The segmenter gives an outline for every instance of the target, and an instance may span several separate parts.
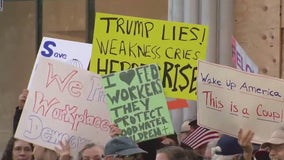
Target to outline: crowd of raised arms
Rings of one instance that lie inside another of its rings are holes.
[[[45,148],[45,146],[38,146],[16,138],[12,135],[7,144],[1,160],[76,160],[74,159],[83,160],[284,160],[284,126],[281,127],[272,132],[270,139],[267,142],[260,144],[251,143],[255,133],[250,130],[239,129],[238,137],[234,137],[227,135],[208,129],[202,127],[198,125],[197,120],[187,120],[182,123],[179,133],[137,143],[135,143],[131,138],[121,135],[121,131],[116,124],[111,124],[109,135],[112,139],[107,142],[105,146],[101,146],[94,143],[89,143],[79,152],[77,157],[72,157],[71,151],[68,142],[63,141],[56,147],[53,150]],[[19,104],[16,109],[13,124],[13,133],[15,133],[21,114],[23,108],[28,94],[28,90],[24,89],[19,96]]]

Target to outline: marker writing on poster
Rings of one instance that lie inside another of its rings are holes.
[[[208,73],[205,75],[202,74],[204,73],[200,73],[202,82],[207,83],[210,85],[213,85],[221,87],[222,85],[222,81],[213,76]]]
[[[54,74],[54,69],[53,64],[49,63],[48,64],[48,73],[46,83],[46,88],[47,88],[52,84],[57,84],[59,91],[62,92],[67,91],[71,96],[76,97],[80,97],[82,93],[81,94],[82,88],[82,82],[76,80],[72,80],[78,73],[78,71],[76,70],[74,70],[67,74],[67,77],[66,75],[62,81],[61,77],[57,74]],[[58,83],[53,83],[55,81]]]
[[[26,128],[23,135],[27,138],[31,140],[36,140],[40,139],[43,143],[44,142],[52,144],[60,144],[60,142],[62,142],[67,141],[71,148],[76,149],[80,149],[86,144],[92,141],[79,136],[76,136],[69,133],[67,133],[61,132],[51,128],[43,126],[43,122],[42,122],[41,118],[35,115],[29,115],[27,123],[28,123],[29,127]]]
[[[205,96],[205,101],[206,107],[220,111],[224,108],[224,105],[221,99],[216,96],[214,96],[213,91],[202,91],[202,92]]]
[[[279,92],[269,88],[263,88],[255,86],[252,85],[247,83],[248,82],[244,82],[241,84],[239,89],[242,91],[244,91],[250,94],[256,94],[272,97],[282,97]]]
[[[201,39],[199,44],[201,45],[203,44],[206,32],[206,30],[207,29],[203,28],[203,31],[200,31],[201,29],[197,27],[179,26],[172,25],[174,26],[167,25],[163,24],[165,25],[162,25],[162,29],[161,40],[174,40],[183,41],[195,41],[199,40],[198,32],[202,32],[202,33]]]
[[[148,19],[138,18],[133,19],[133,17],[99,14],[97,18],[97,26],[102,29],[94,38],[93,43],[96,54],[100,54],[92,61],[95,63],[91,63],[91,68],[94,68],[95,73],[103,75],[110,74],[151,63],[158,63],[161,76],[162,85],[166,90],[166,94],[176,94],[181,93],[179,98],[187,99],[189,97],[194,97],[196,94],[197,64],[197,60],[205,57],[205,53],[207,42],[207,37],[208,31],[207,26],[203,26],[194,24],[172,23]],[[174,95],[166,95],[170,97],[174,97]],[[136,41],[129,40],[137,38]]]
[[[97,115],[91,114],[87,108],[83,110],[84,111],[79,110],[80,106],[70,103],[64,103],[59,100],[56,96],[51,97],[47,97],[44,93],[39,91],[34,91],[34,101],[33,112],[46,117],[50,117],[55,120],[62,121],[71,124],[71,130],[78,130],[80,125],[86,125],[101,129],[103,131],[108,131],[109,129],[110,122],[106,119]],[[48,62],[48,70],[46,78],[45,85],[46,89],[52,86],[56,88],[59,92],[67,94],[75,98],[82,98],[83,86],[82,82],[76,79],[79,71],[74,69],[69,72],[67,72],[65,76],[62,76],[55,71],[54,65]],[[88,101],[98,100],[103,101],[104,99],[102,85],[99,85],[99,77],[94,76],[91,78],[92,86],[90,89],[89,96],[85,98]]]
[[[267,106],[262,105],[264,104],[259,104],[256,108],[256,114],[258,119],[260,120],[276,122],[281,123],[283,122],[283,109],[277,109],[279,110],[273,109],[274,108]]]
[[[148,38],[150,37],[150,33],[154,27],[154,24],[150,21],[145,21],[147,22],[136,20],[132,20],[126,19],[122,17],[103,17],[99,20],[105,23],[105,33],[109,33],[112,31],[116,31],[117,33],[131,35],[139,36]]]
[[[163,116],[164,107],[157,103],[151,103],[153,97],[163,94],[163,88],[160,82],[159,77],[158,67],[155,65],[145,65],[145,66],[125,71],[120,72],[117,74],[109,74],[102,77],[105,83],[106,95],[109,102],[111,106],[110,110],[114,118],[113,121],[120,126],[122,126],[122,134],[130,137],[137,142],[147,139],[151,139],[167,133],[167,129],[166,125],[170,122]],[[128,87],[118,87],[121,82]],[[119,78],[119,80],[114,80],[115,78]],[[112,89],[113,91],[109,92],[107,91]]]
[[[87,125],[99,128],[103,131],[108,131],[109,129],[110,122],[102,117],[90,114],[87,108],[81,114],[78,110],[79,106],[75,106],[71,104],[62,104],[59,100],[54,97],[49,100],[42,92],[36,91],[34,97],[35,95],[34,100],[35,100],[33,108],[33,112],[43,116],[46,117],[48,116],[54,118],[52,119],[57,120],[65,122],[71,124],[71,129],[74,130],[78,130],[80,124],[81,125]]]

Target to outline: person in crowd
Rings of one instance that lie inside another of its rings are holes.
[[[214,150],[214,146],[215,148],[219,139],[215,139],[211,140],[211,141],[207,143],[205,152],[203,157],[205,157],[202,159],[210,159],[211,160],[214,154],[213,154],[212,150]]]
[[[199,157],[199,159],[201,159],[205,158],[206,155],[205,154],[207,148],[207,144],[212,141],[218,139],[219,139],[219,133],[215,131],[199,126],[197,128],[193,130],[193,132],[186,137],[182,142],[181,140],[181,146],[186,149],[192,149]]]
[[[35,145],[34,150],[33,148],[34,159],[37,160],[70,160],[72,159],[70,151],[70,147],[68,143],[66,142],[60,142],[60,147],[55,147],[55,151],[53,150],[48,149],[41,146]],[[79,160],[98,160],[102,159],[103,152],[104,150],[102,146],[95,145],[94,143],[88,143],[79,153]],[[14,115],[13,128],[14,133],[15,133],[24,105],[28,95],[28,91],[27,89],[23,89],[18,99],[18,106],[16,107],[16,111]],[[121,130],[118,128],[116,124],[111,124],[110,127],[110,136],[113,137],[117,136],[121,134]]]
[[[138,146],[144,150],[147,151],[147,154],[144,153],[143,155],[143,159],[146,160],[153,160],[155,159],[157,150],[164,147],[169,146],[176,146],[178,145],[178,141],[177,136],[176,134],[171,134],[173,135],[169,135],[156,138],[148,140],[141,142],[138,143]]]
[[[66,142],[60,142],[60,147],[55,147],[55,151],[53,150],[42,147],[43,146],[34,145],[33,153],[34,157],[35,160],[70,160],[72,159],[70,151],[70,147],[68,143]],[[79,153],[79,160],[101,160],[102,158],[104,148],[93,143],[88,143]],[[28,89],[23,89],[21,93],[18,98],[18,105],[15,112],[14,116],[13,127],[13,133],[15,133],[23,108],[28,95]],[[121,134],[121,130],[114,124],[113,124],[111,125],[110,126],[110,137],[114,137]]]
[[[17,139],[13,137],[11,138],[10,138],[7,144],[4,152],[2,156],[1,160],[33,160],[33,145],[30,143],[26,142],[22,140]]]
[[[255,159],[258,160],[270,160],[269,156],[269,152],[268,151],[263,149],[258,149],[260,150],[257,150],[254,154]]]
[[[60,141],[60,147],[55,147],[55,151],[57,154],[58,155],[57,160],[71,160],[74,158],[71,156],[71,152],[69,143],[65,141],[61,142],[63,141]]]
[[[58,154],[53,150],[37,145],[34,145],[33,156],[34,154],[34,159],[37,160],[57,160],[58,158]]]
[[[18,106],[16,108],[13,119],[13,134],[15,133],[18,125],[18,123],[20,119],[24,105],[28,95],[28,89],[23,89],[18,98]]]
[[[102,157],[104,153],[104,148],[101,146],[97,145],[94,143],[90,143],[86,145],[85,146],[79,153],[79,157],[78,160],[102,160]]]
[[[190,129],[190,133],[191,133],[200,126],[197,124],[197,120],[196,119],[189,122]]]
[[[190,160],[199,160],[199,156],[192,150],[184,149],[186,151],[187,155],[187,156],[189,159]]]
[[[189,124],[191,121],[189,120],[185,120],[185,122],[184,120],[182,124],[181,124],[179,136],[179,142],[180,142],[190,134],[190,132],[191,128]]]
[[[186,130],[188,131],[186,133],[186,131],[180,135],[180,146],[182,146],[184,148],[191,149],[189,150],[193,149],[191,147],[187,145],[183,142],[185,138],[188,138],[191,133],[200,126],[197,124],[197,120],[188,120],[188,124],[186,120],[181,126],[181,131]]]
[[[110,129],[109,133],[112,138],[117,137],[115,136],[120,136],[122,133],[121,129],[117,126],[118,125],[113,123],[111,124],[110,125]]]
[[[117,136],[108,141],[106,145],[105,144],[104,155],[104,160],[141,160],[143,159],[142,156],[143,153],[147,153],[146,151],[138,147],[138,145],[132,140],[128,137],[124,136]]]
[[[179,142],[183,141],[184,139],[198,127],[197,122],[196,120],[192,120],[188,119],[189,120],[185,120],[182,124],[180,130],[179,138]]]
[[[178,141],[177,134],[173,133],[175,134],[159,137],[154,139],[148,140],[141,142],[138,143],[138,146],[144,150],[147,151],[147,154],[143,154],[143,156],[144,160],[154,160],[156,157],[156,153],[158,149],[168,146],[176,146],[178,145]]]
[[[103,147],[92,142],[87,144],[79,151],[78,156],[78,160],[102,160],[103,158],[102,159],[104,152],[104,147]],[[71,153],[69,143],[65,142],[60,142],[60,147],[55,147],[55,151],[59,154],[59,160],[74,160],[71,155]],[[121,130],[118,128],[116,124],[111,124],[110,127],[110,136],[113,138],[120,135],[121,134]]]
[[[173,134],[160,137],[160,139],[161,147],[166,146],[177,146],[178,144],[178,137],[176,133]]]
[[[250,130],[249,130],[245,132],[244,133],[243,129],[240,129],[238,133],[238,142],[241,147],[243,152],[241,158],[241,159],[245,160],[249,160],[253,159],[254,155],[253,157],[253,147],[252,142],[251,142],[254,135],[254,132]]]
[[[272,134],[269,140],[265,142],[261,145],[261,148],[267,150],[269,152],[269,156],[271,160],[284,160],[284,126],[281,126],[281,127],[275,130]]]
[[[194,152],[190,152],[190,150],[186,150],[179,146],[167,146],[162,148],[158,150],[157,151],[156,160],[197,160],[197,156]]]
[[[142,149],[146,151],[148,153],[142,153],[143,159],[146,160],[154,160],[156,156],[156,151],[161,148],[166,147],[164,146],[178,145],[178,141],[177,134],[173,133],[175,134],[164,136],[157,138],[141,142],[138,143],[138,146]],[[116,124],[111,124],[110,127],[110,135],[112,138],[118,136],[120,136],[122,132],[118,127]]]
[[[33,150],[33,155],[35,160],[57,160],[58,158],[58,154],[53,150],[48,149],[38,145],[34,145]],[[13,133],[15,133],[18,125],[18,123],[20,119],[22,112],[23,109],[29,92],[28,89],[23,89],[18,98],[18,105],[14,114],[13,123]]]
[[[153,139],[141,142],[138,143],[138,146],[144,150],[147,151],[147,154],[143,154],[143,156],[144,160],[153,160],[156,158],[157,150],[167,146],[175,146],[179,145],[178,135],[176,133],[169,135],[160,137],[158,138]],[[192,124],[188,123],[186,124],[189,126],[191,126],[191,130],[195,129],[196,125],[197,125],[196,120],[191,122],[193,123]]]
[[[79,151],[78,156],[78,160],[102,160],[103,158],[102,159],[104,152],[104,147],[103,147],[92,142],[87,144]],[[58,147],[55,148],[56,152],[60,155],[59,160],[72,160],[69,143],[65,142],[61,142],[60,144],[60,148]],[[121,131],[117,126],[116,124],[111,124],[110,127],[110,137],[112,137],[113,138],[118,136],[121,135]]]
[[[222,134],[217,142],[216,147],[212,148],[213,155],[211,159],[214,160],[251,160],[255,158],[253,156],[254,152],[254,148],[252,143],[251,142],[252,139],[255,133],[250,130],[246,132],[243,131],[243,129],[240,129],[238,133],[238,138],[233,137],[228,135]],[[268,160],[270,159],[265,159]]]
[[[241,156],[243,154],[243,150],[239,143],[237,138],[233,137],[228,135],[222,134],[217,142],[216,146],[212,148],[213,156],[212,155],[212,160],[223,160],[221,159],[228,160],[238,160]]]
[[[138,143],[138,146],[142,149],[148,152],[146,153],[148,154],[144,153],[142,154],[144,159],[145,160],[154,160],[156,156],[156,153],[157,149],[161,148],[162,147],[161,143],[161,139],[160,138],[157,138],[153,139],[141,142]]]

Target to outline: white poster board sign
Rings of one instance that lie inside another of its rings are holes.
[[[86,143],[94,142],[99,145],[104,145],[110,138],[109,132],[110,116],[108,109],[106,105],[104,88],[103,89],[101,76],[68,64],[48,58],[41,58],[38,62],[37,70],[34,75],[32,87],[29,89],[29,93],[19,123],[15,136],[15,137],[53,150],[59,143],[61,141],[65,140],[70,143],[72,153],[77,154]]]
[[[85,43],[79,42],[60,39],[45,37],[43,37],[40,47],[38,51],[34,66],[32,71],[31,78],[29,79],[32,79],[34,72],[38,63],[39,59],[43,57],[48,58],[55,59],[72,65],[86,70],[88,69],[89,64],[92,52],[92,44]],[[34,83],[30,80],[28,86],[28,90],[30,88],[32,83]]]
[[[236,136],[240,128],[246,129],[250,129],[255,132],[255,135],[253,141],[261,143],[269,138],[273,130],[282,125],[283,123],[283,114],[284,106],[283,108],[284,96],[284,80],[257,74],[248,73],[229,67],[203,61],[199,61],[198,70],[198,82],[197,86],[198,106],[197,116],[199,124],[204,127],[216,130],[220,132],[234,136]]]

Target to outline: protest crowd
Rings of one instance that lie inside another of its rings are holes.
[[[210,160],[249,160],[253,159],[260,160],[284,160],[284,127],[278,129],[273,132],[270,139],[266,142],[261,144],[255,144],[251,142],[254,135],[254,132],[250,130],[249,131],[239,130],[238,137],[234,137],[216,132],[212,130],[201,127],[197,124],[197,120],[186,120],[181,125],[181,132],[177,134],[161,137],[151,140],[139,143],[135,143],[131,138],[121,135],[121,131],[116,124],[110,125],[110,130],[109,135],[112,139],[107,142],[105,146],[100,146],[93,143],[87,144],[78,154],[78,160],[156,160]],[[34,145],[19,139],[17,139],[12,136],[12,137],[7,144],[5,152],[0,160],[69,160],[73,159],[68,142],[60,142],[60,144],[52,150],[48,149],[43,146]],[[14,132],[16,131],[17,125],[29,91],[25,88],[19,96],[19,105],[16,109],[13,122]]]
[[[240,124],[233,126],[234,122],[226,123],[226,117],[234,116],[246,123],[252,114],[249,105],[239,105],[239,97],[229,101],[227,95],[218,97],[218,93],[233,91],[255,97],[277,102],[283,102],[282,96],[277,87],[273,88],[241,81],[240,83],[235,78],[223,80],[221,76],[212,74],[217,65],[211,65],[206,62],[200,62],[198,67],[200,76],[196,75],[198,58],[205,60],[206,45],[204,38],[208,33],[208,29],[203,26],[180,24],[174,27],[163,22],[156,23],[140,21],[141,26],[131,27],[136,21],[128,17],[116,18],[106,14],[96,14],[101,17],[95,22],[103,28],[94,32],[103,32],[110,37],[107,41],[104,35],[96,38],[97,52],[102,54],[94,58],[90,67],[96,67],[98,75],[71,66],[45,57],[39,59],[31,79],[34,86],[23,89],[18,98],[18,105],[15,109],[13,121],[13,133],[8,141],[1,160],[284,160],[284,136],[283,113],[282,109],[272,111],[261,102],[257,105],[255,112],[260,123],[269,123],[279,125],[273,130],[262,129],[271,136],[259,143],[260,135],[254,128],[240,127]],[[199,96],[197,101],[202,101],[201,107],[197,106],[200,112],[207,112],[201,117],[199,113],[195,119],[188,119],[178,126],[181,130],[175,132],[165,96],[173,98],[185,98]],[[162,37],[161,45],[151,45],[133,41],[127,43],[123,40],[114,39],[111,32],[119,33],[125,36],[132,34],[140,38],[150,38]],[[133,58],[138,58],[139,63],[144,63],[144,57],[155,61],[164,56],[166,60],[159,64],[153,64],[137,66],[137,62],[131,64],[119,56],[126,56]],[[174,40],[179,36],[180,43],[187,41],[193,46],[175,46],[176,44],[163,45],[172,35]],[[51,51],[50,45],[56,46],[50,38],[43,44],[45,51]],[[210,110],[216,112],[215,120],[205,117],[211,114]],[[195,84],[200,82],[204,84],[200,89],[197,93]],[[133,66],[127,71],[121,71],[117,68],[126,69],[125,65]],[[162,36],[154,36],[159,30]],[[202,43],[196,40],[202,36]],[[224,124],[224,130],[217,128]],[[98,72],[106,72],[101,77]],[[206,64],[213,70],[206,69]],[[164,75],[160,78],[160,70]],[[180,94],[182,97],[173,97]],[[180,59],[186,60],[180,63]],[[216,121],[221,124],[215,125]],[[229,131],[236,131],[236,134]]]

